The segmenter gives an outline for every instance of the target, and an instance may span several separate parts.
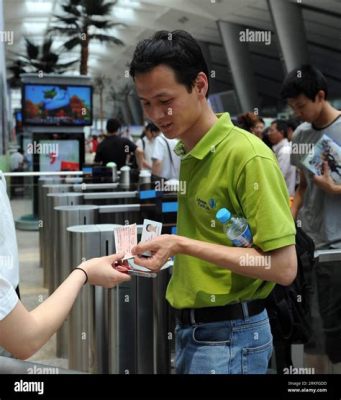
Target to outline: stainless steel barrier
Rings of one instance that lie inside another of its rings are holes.
[[[51,268],[53,270],[54,282],[54,287],[57,288],[65,279],[69,274],[73,266],[70,263],[70,251],[71,253],[70,244],[67,235],[67,227],[75,225],[86,225],[98,223],[98,207],[90,205],[78,205],[74,206],[58,206],[54,208],[52,223],[53,253],[53,262]],[[68,358],[68,319],[66,319],[63,325],[57,332],[57,357]]]
[[[63,185],[53,184],[45,185],[43,184],[39,189],[38,197],[39,201],[38,207],[39,229],[39,240],[40,262],[40,267],[44,268],[44,280],[43,285],[46,289],[48,286],[48,273],[45,269],[47,265],[47,259],[48,255],[47,251],[46,246],[47,241],[49,240],[47,226],[48,228],[47,213],[47,193],[60,193],[71,190],[72,185]]]
[[[54,264],[54,252],[55,246],[54,237],[53,216],[54,208],[58,206],[67,205],[77,205],[82,203],[82,195],[78,193],[65,193],[47,193],[46,200],[44,209],[45,215],[45,219],[43,222],[45,236],[45,240],[43,244],[45,248],[44,261],[44,283],[46,274],[46,280],[50,295],[56,288],[55,283],[56,279],[55,279],[53,266]]]
[[[86,285],[77,299],[70,314],[69,335],[69,367],[78,369],[82,371],[97,373],[106,373],[108,368],[105,355],[102,353],[107,352],[107,340],[104,314],[105,308],[104,306],[103,293],[105,289]],[[75,226],[67,228],[71,251],[71,265],[76,266],[83,260],[107,254],[103,247],[108,247],[105,236],[104,238],[106,228],[113,237],[114,225],[107,226],[102,228],[98,225],[87,225],[83,226]]]
[[[170,275],[169,269],[161,272],[157,278],[152,279],[133,276],[131,281],[120,285],[110,290],[86,286],[74,305],[70,318],[69,333],[69,367],[87,372],[128,374],[145,373],[170,373],[169,309],[165,299],[165,291]],[[101,225],[74,226],[67,229],[71,248],[72,265],[79,263],[82,259],[106,255],[115,252],[114,236],[113,232],[117,225],[107,224]]]
[[[73,186],[73,190],[76,192],[80,192],[92,190],[102,190],[109,189],[114,190],[118,188],[119,184],[117,183],[101,183],[93,184],[87,183],[84,183],[80,184],[74,184]]]

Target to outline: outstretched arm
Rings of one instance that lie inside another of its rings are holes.
[[[30,312],[24,306],[19,300],[17,304],[10,314],[0,321],[0,345],[16,357],[22,359],[26,359],[35,353],[57,331],[64,321],[70,311],[75,300],[85,281],[85,275],[83,271],[75,269],[69,276],[56,290],[53,294],[40,305]],[[117,254],[100,258],[96,258],[83,262],[79,267],[85,270],[89,278],[89,283],[110,288],[124,281],[130,280],[130,278],[125,272],[127,269],[123,267],[113,268],[113,263],[121,259],[125,255],[121,254]]]

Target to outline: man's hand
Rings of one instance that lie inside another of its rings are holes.
[[[323,175],[319,176],[315,175],[314,178],[314,183],[324,191],[331,194],[335,194],[340,193],[340,186],[335,184],[335,183],[331,177],[330,173],[330,169],[328,163],[329,162],[324,161],[323,166]]]
[[[162,235],[152,240],[147,242],[140,243],[132,249],[132,254],[135,255],[134,262],[135,264],[140,265],[149,269],[153,271],[158,272],[168,260],[172,256],[178,253],[179,245],[179,236],[175,235]],[[149,250],[152,254],[152,256],[147,258],[140,255]]]

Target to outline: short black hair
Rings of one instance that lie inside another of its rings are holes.
[[[298,119],[294,118],[291,118],[286,121],[288,128],[291,128],[294,132],[296,129],[301,123]]]
[[[110,119],[107,121],[106,128],[107,132],[112,133],[116,132],[121,128],[121,124],[119,120],[117,119]]]
[[[313,66],[308,64],[304,64],[297,68],[296,68],[289,73],[283,82],[280,94],[282,99],[295,98],[302,94],[314,101],[317,94],[320,90],[323,90],[325,94],[325,99],[327,99],[328,93],[327,81],[323,74],[317,68]]]
[[[155,33],[151,38],[140,41],[137,45],[130,66],[130,76],[134,79],[137,74],[148,72],[157,66],[162,64],[167,66],[173,70],[175,74],[177,82],[186,86],[189,92],[191,92],[197,77],[200,72],[204,72],[209,80],[209,75],[208,68],[201,49],[198,43],[188,32],[181,30],[169,31],[163,30]],[[207,91],[206,97],[209,95]]]
[[[158,127],[154,124],[150,122],[150,124],[149,122],[145,128],[145,130],[148,130],[152,132],[160,132],[160,128]]]
[[[281,119],[277,119],[273,121],[272,120],[271,125],[276,123],[277,130],[281,132],[285,138],[287,138],[288,128],[288,126],[285,120]]]

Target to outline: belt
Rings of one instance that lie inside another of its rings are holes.
[[[258,314],[265,309],[265,304],[264,300],[253,300],[253,301],[231,304],[223,306],[192,309],[181,309],[176,310],[176,318],[181,325],[191,325],[195,324],[215,322],[231,320],[242,319]]]

